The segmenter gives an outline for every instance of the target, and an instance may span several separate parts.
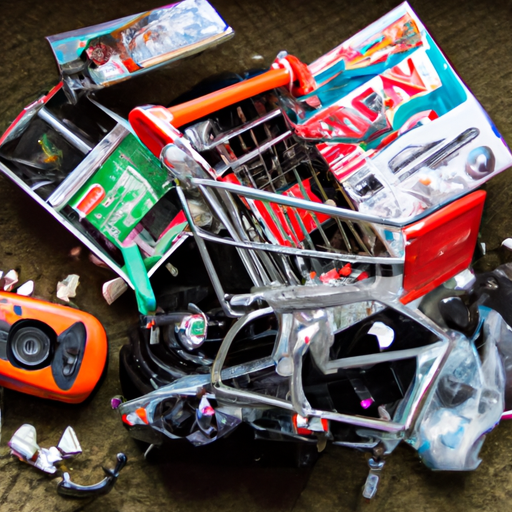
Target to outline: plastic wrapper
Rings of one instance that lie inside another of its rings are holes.
[[[485,308],[481,308],[481,314],[485,318],[483,329],[484,342],[481,358],[473,342],[460,335],[439,376],[429,403],[420,417],[408,442],[413,445],[426,465],[435,470],[450,470],[459,471],[476,469],[482,460],[477,457],[486,435],[500,420],[504,406],[505,373],[498,349],[498,339],[496,335],[503,326],[503,321],[498,314]]]
[[[47,37],[67,85],[72,90],[100,88],[129,78],[156,66],[160,66],[197,53],[217,44],[232,36],[233,31],[206,0],[184,0],[184,1],[98,25]]]

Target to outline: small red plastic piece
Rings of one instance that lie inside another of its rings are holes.
[[[149,422],[147,418],[147,414],[146,410],[142,407],[139,407],[135,412],[140,419],[146,424],[149,424]]]
[[[352,267],[350,263],[348,263],[342,267],[339,271],[339,275],[343,277],[349,277],[352,272]]]
[[[338,271],[335,269],[333,269],[328,272],[325,273],[320,276],[320,280],[324,283],[328,283],[330,281],[338,279],[339,277]]]
[[[356,281],[361,281],[368,278],[369,276],[368,272],[364,271],[356,278]]]
[[[284,59],[289,63],[293,73],[292,91],[291,91],[294,96],[299,97],[311,93],[317,88],[317,84],[311,72],[306,64],[301,61],[296,57],[292,55],[287,55]]]

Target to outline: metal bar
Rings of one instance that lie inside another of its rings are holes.
[[[211,378],[213,386],[222,385],[222,369],[228,352],[234,339],[240,330],[252,321],[262,316],[273,314],[273,308],[267,307],[244,315],[238,319],[228,332],[221,344],[212,367],[211,374]]]
[[[397,433],[406,430],[406,425],[400,423],[358,416],[354,416],[328,411],[321,411],[312,409],[309,415],[349,424],[360,427],[373,429],[393,433]]]
[[[130,133],[121,125],[116,125],[98,144],[66,178],[47,200],[49,204],[58,210],[65,206],[69,200],[85,183],[96,171],[117,147],[122,140]]]
[[[265,253],[259,255],[254,253],[252,250],[249,253],[261,275],[265,277],[266,282],[268,285],[272,281],[279,281],[281,277],[280,269],[275,264],[273,260]],[[243,239],[248,242],[251,242],[250,234],[244,226],[233,197],[229,192],[223,191],[219,191],[219,194],[223,197],[229,213],[243,235]],[[200,189],[205,193],[209,194],[209,191],[204,187]]]
[[[288,71],[284,69],[271,69],[271,70],[249,79],[214,92],[193,100],[168,108],[173,117],[172,124],[177,128],[216,111],[272,89],[279,87],[288,85],[290,82],[290,75]]]
[[[224,244],[251,250],[275,252],[288,255],[305,257],[326,259],[354,263],[364,263],[394,265],[403,265],[404,261],[403,258],[391,257],[381,257],[336,253],[332,253],[293,248],[284,246],[278,246],[270,243],[248,242],[244,242],[218,237],[200,228],[196,227],[195,229],[198,236],[203,239],[211,242]]]
[[[237,320],[224,339],[212,367],[211,378],[216,397],[239,403],[253,403],[262,404],[283,409],[290,411],[294,411],[292,403],[284,400],[254,392],[250,392],[226,386],[222,381],[224,377],[224,372],[222,368],[228,352],[235,337],[242,328],[255,319],[273,312],[272,308],[266,308],[252,312]],[[312,410],[310,415],[328,419],[362,427],[375,429],[388,432],[399,432],[405,430],[405,425],[393,422],[384,421],[376,419],[325,411]]]
[[[226,300],[225,293],[206,246],[203,239],[197,234],[195,225],[194,225],[192,216],[188,207],[187,201],[181,187],[177,186],[176,189],[184,212],[197,245],[207,271],[220,304],[225,314],[232,318],[242,317],[244,313],[235,311]]]
[[[222,208],[218,204],[217,199],[208,190],[201,186],[200,189],[211,208],[219,218],[221,222],[226,228],[230,234],[234,239],[239,241],[246,240],[245,232],[238,226],[233,225]],[[243,251],[239,250],[240,257],[249,275],[255,286],[261,286],[265,284],[269,284],[270,280],[267,275],[264,269],[259,266],[257,269],[253,263],[251,253],[247,254]],[[228,195],[225,191],[219,191],[224,194]]]
[[[317,172],[315,170],[312,165],[309,156],[308,159],[308,165],[313,178],[323,197],[325,203],[328,199],[327,195],[318,178]],[[341,234],[345,244],[348,251],[352,251],[352,247],[345,231],[341,222],[339,218],[336,218],[335,220],[338,226],[338,228]],[[368,249],[364,245],[364,250],[369,254]]]
[[[331,248],[330,242],[327,237],[315,213],[309,213],[312,217],[314,222],[316,225],[319,232],[327,247]],[[300,189],[305,200],[309,198],[295,166],[293,170],[295,177]]]
[[[272,140],[268,141],[256,149],[244,155],[234,162],[231,162],[223,167],[216,169],[217,176],[220,176],[224,174],[228,168],[233,168],[238,167],[242,165],[250,160],[259,156],[263,152],[267,150],[272,146],[291,136],[291,131],[287,131],[279,136]]]
[[[281,235],[283,239],[288,241],[291,244],[295,246],[299,245],[287,234],[285,230],[271,206],[268,201],[262,201],[263,204],[267,212],[271,218]]]
[[[241,135],[247,131],[252,129],[261,124],[281,115],[281,111],[278,109],[276,109],[261,117],[249,122],[230,131],[224,132],[220,137],[216,138],[209,144],[204,146],[204,150],[209,150],[219,145],[224,143],[229,142],[230,139]]]
[[[47,109],[43,106],[38,112],[38,117],[39,117],[53,128],[68,142],[74,147],[84,154],[88,154],[94,147],[94,146],[85,141],[74,133]]]
[[[361,238],[359,234],[351,222],[347,221],[347,224],[352,233],[363,250],[369,254],[370,253],[364,242]],[[351,209],[351,210],[356,211],[356,209],[351,199],[348,195],[345,190],[336,179],[336,186],[344,198],[346,202]]]
[[[428,350],[444,345],[444,342],[437,342],[430,345],[410,349],[406,349],[360,356],[349,357],[327,362],[327,368],[328,372],[333,372],[339,369],[347,369],[378,364],[383,362],[413,358]]]
[[[251,137],[255,145],[255,149],[258,153],[258,157],[264,170],[267,177],[267,182],[272,189],[275,194],[276,190],[272,182],[272,178],[269,172],[263,157],[262,154],[262,149],[255,135],[253,130],[251,128],[250,133]],[[276,147],[273,144],[271,147],[272,148]]]
[[[198,178],[192,178],[191,182],[198,186],[203,185],[207,187],[223,189],[241,196],[248,197],[256,200],[267,201],[321,213],[334,217],[360,222],[374,223],[385,228],[401,228],[407,224],[411,223],[413,219],[407,219],[403,221],[390,220],[362,213],[311,201],[306,200],[280,194],[275,194],[264,191],[230,183]]]
[[[311,250],[316,251],[316,248],[311,238],[309,233],[306,228],[300,215],[297,210],[292,208],[293,213],[299,225],[306,241]]]

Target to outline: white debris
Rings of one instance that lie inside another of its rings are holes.
[[[377,337],[380,349],[386,349],[393,343],[395,334],[393,329],[385,324],[378,321],[373,324],[368,333]]]
[[[18,281],[18,274],[15,269],[11,269],[4,277],[4,291],[12,291],[12,290],[14,286]]]
[[[66,277],[62,282],[58,282],[57,287],[57,297],[64,301],[69,302],[69,299],[76,296],[76,289],[79,284],[79,276],[75,274],[71,274]]]
[[[107,303],[110,305],[116,300],[128,289],[128,285],[126,283],[122,278],[119,277],[104,283],[102,289],[102,294]]]
[[[508,238],[504,240],[503,239],[502,246],[510,250],[512,250],[512,238]]]
[[[31,460],[40,449],[37,443],[37,436],[35,427],[29,424],[24,424],[15,432],[8,444],[12,451],[12,453],[21,458]]]
[[[33,294],[35,286],[34,281],[30,280],[29,280],[19,287],[16,291],[17,294],[25,296],[30,296]]]
[[[57,447],[62,455],[63,458],[68,458],[82,453],[82,449],[75,432],[71,426],[68,426],[63,433]]]

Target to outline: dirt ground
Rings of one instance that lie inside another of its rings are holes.
[[[70,257],[70,251],[79,245],[61,226],[6,178],[0,175],[0,269],[17,268],[22,281],[34,279],[37,296],[56,302],[56,283],[72,272],[81,275],[75,305],[99,318],[107,330],[110,343],[110,363],[106,379],[90,403],[73,407],[46,401],[6,390],[0,450],[0,511],[122,511],[149,510],[190,511],[343,511],[347,510],[492,511],[509,509],[512,492],[512,423],[503,423],[489,435],[481,453],[483,461],[477,471],[469,473],[433,473],[422,465],[413,450],[400,446],[387,463],[376,500],[367,505],[359,496],[368,470],[362,453],[329,446],[313,469],[295,469],[291,450],[280,446],[255,446],[242,439],[224,442],[215,447],[196,449],[176,444],[144,461],[142,449],[129,437],[116,413],[110,409],[110,398],[120,392],[117,357],[129,327],[137,321],[136,304],[130,292],[109,308],[101,297],[101,284],[113,275],[89,263],[85,249],[79,257]],[[237,33],[234,39],[212,51],[174,68],[161,70],[105,91],[104,100],[123,114],[139,103],[165,104],[197,82],[214,73],[268,66],[282,48],[308,63],[399,4],[391,0],[342,1],[264,0],[248,2],[229,0],[211,1]],[[4,130],[24,106],[58,82],[56,67],[44,36],[87,26],[159,6],[156,0],[68,1],[1,0],[0,31],[3,40],[0,73],[0,131]],[[413,7],[510,144],[512,144],[512,38],[512,1],[488,1],[412,0]],[[54,446],[67,425],[73,426],[85,452],[69,465],[73,481],[86,484],[102,479],[101,465],[113,466],[116,453],[124,451],[129,461],[112,493],[96,500],[67,500],[56,495],[55,481],[10,456],[6,443],[23,422],[36,425],[40,446]],[[501,240],[512,235],[512,223],[509,219],[512,200],[512,176],[508,170],[487,184],[488,198],[480,239],[487,244],[488,256],[478,264],[480,270],[492,268],[509,257],[500,246]]]

